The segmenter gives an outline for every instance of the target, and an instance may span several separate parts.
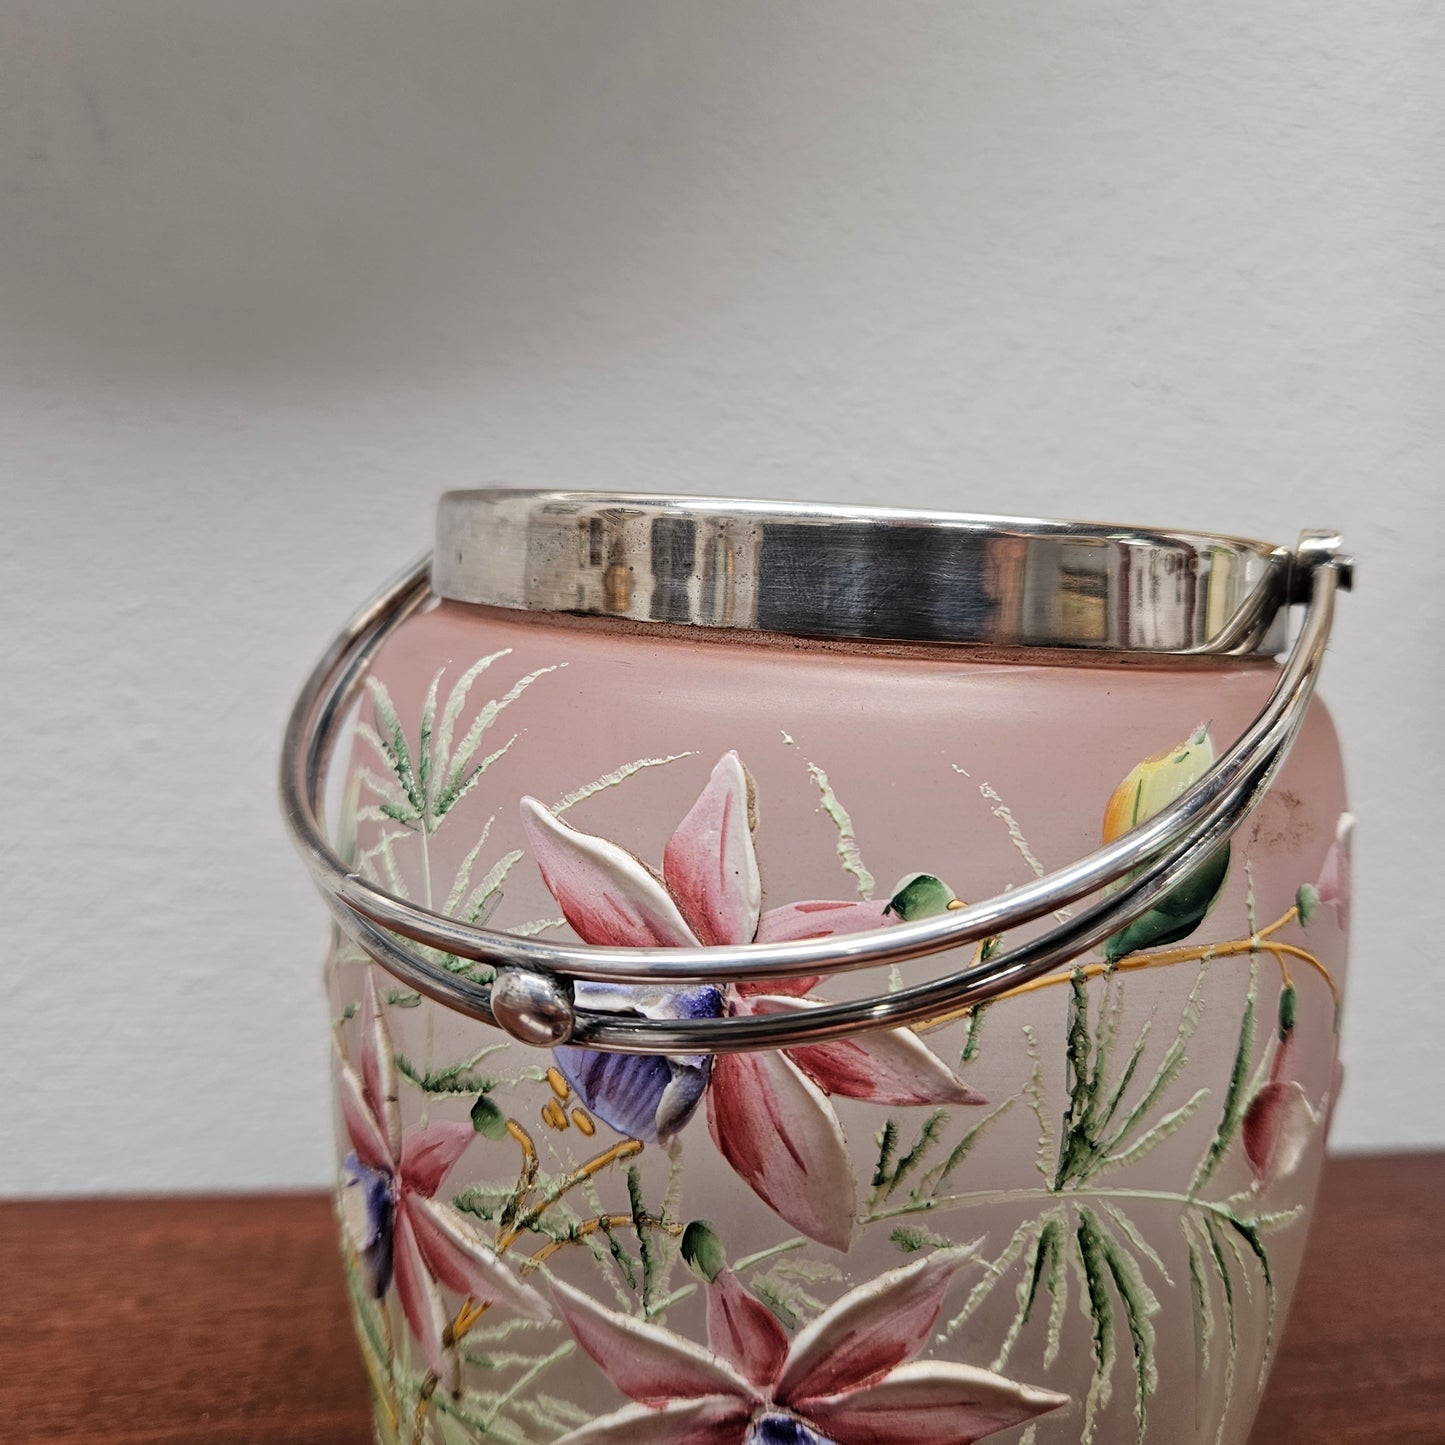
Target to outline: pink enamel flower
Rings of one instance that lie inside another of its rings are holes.
[[[1322,1123],[1324,1110],[1313,1107],[1302,1085],[1292,1077],[1293,1033],[1291,1029],[1278,1044],[1268,1079],[1249,1102],[1241,1123],[1241,1136],[1244,1152],[1258,1190],[1295,1173],[1302,1161],[1310,1141]]]
[[[888,1272],[849,1292],[801,1331],[791,1345],[777,1319],[725,1268],[708,1285],[708,1350],[654,1324],[608,1310],[559,1280],[551,1284],[559,1309],[580,1346],[633,1403],[566,1434],[556,1445],[875,1445],[966,1445],[1067,1404],[1068,1396],[1021,1384],[968,1365],[936,1361],[916,1362],[938,1317],[949,1281],[969,1252],[952,1249]]]
[[[393,1281],[405,1316],[429,1366],[445,1389],[455,1392],[459,1383],[459,1357],[447,1334],[448,1316],[440,1291],[443,1286],[479,1304],[491,1301],[538,1320],[549,1316],[548,1304],[534,1289],[518,1280],[459,1211],[433,1196],[475,1134],[470,1124],[442,1120],[402,1131],[393,1049],[369,973],[361,1007],[361,1075],[338,1055],[339,1099],[352,1151],[345,1160],[340,1208],[345,1226],[362,1262],[372,1296],[382,1298]]]
[[[1316,888],[1318,902],[1332,909],[1341,930],[1348,933],[1351,896],[1351,851],[1355,818],[1347,813],[1341,813],[1337,823],[1336,835],[1326,856]]]
[[[559,1066],[586,1105],[613,1128],[637,1138],[666,1140],[686,1123],[705,1093],[710,1133],[724,1158],[767,1205],[801,1232],[834,1248],[847,1249],[853,1222],[853,1168],[830,1094],[891,1105],[973,1105],[985,1102],[909,1030],[901,1028],[782,1050],[659,1058],[563,1047],[554,1051]],[[715,765],[708,785],[666,844],[660,877],[621,846],[569,827],[533,798],[522,799],[522,817],[541,875],[577,935],[586,943],[619,946],[710,946],[812,938],[876,928],[890,922],[886,902],[802,901],[765,911],[753,836],[755,809],[751,782],[736,752],[729,752]],[[743,1015],[806,1010],[817,1006],[805,996],[820,979],[813,977],[671,991],[597,984],[578,985],[577,1001],[586,1007],[653,1016]]]

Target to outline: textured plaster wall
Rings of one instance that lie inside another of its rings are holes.
[[[1445,992],[1441,988],[1442,440],[1445,90],[1441,11],[1423,4],[765,3],[706,0],[346,0],[9,1],[0,12],[0,748],[0,1193],[312,1185],[327,1177],[326,1020],[317,984],[323,917],[281,835],[271,789],[279,729],[290,694],[336,621],[426,540],[433,494],[484,480],[822,498],[1134,520],[1292,538],[1300,525],[1339,525],[1363,560],[1328,672],[1359,811],[1356,968],[1338,1146],[1445,1145]]]

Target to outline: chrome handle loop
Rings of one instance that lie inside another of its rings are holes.
[[[429,558],[417,562],[363,607],[326,650],[299,695],[286,728],[281,767],[282,805],[287,828],[342,931],[394,977],[440,1004],[537,1044],[571,1041],[601,1050],[658,1054],[765,1049],[838,1038],[877,1028],[926,1024],[989,1000],[1066,963],[1138,917],[1246,820],[1287,756],[1312,698],[1331,627],[1336,592],[1351,585],[1351,564],[1333,533],[1304,533],[1296,559],[1291,597],[1308,605],[1301,629],[1268,700],[1244,732],[1195,786],[1141,827],[1070,865],[991,899],[937,917],[866,932],[797,942],[686,948],[625,948],[549,943],[470,926],[412,904],[347,871],[320,826],[321,800],[337,723],[355,698],[367,665],[387,634],[429,600]],[[578,980],[681,986],[843,971],[900,963],[976,942],[1098,894],[1111,883],[1120,885],[1065,922],[1023,945],[943,977],[883,995],[819,1006],[804,1013],[670,1020],[624,1017],[572,1006],[572,984]],[[496,984],[480,984],[438,967],[401,938],[497,968]],[[546,1000],[541,1016],[529,1003]]]

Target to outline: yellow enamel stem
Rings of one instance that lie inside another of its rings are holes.
[[[506,1131],[516,1141],[523,1151],[523,1163],[509,1210],[514,1213],[522,1208],[526,1197],[535,1182],[540,1166],[539,1158],[533,1141],[525,1129],[516,1120],[508,1118],[506,1122]]]
[[[1268,952],[1279,966],[1284,983],[1289,987],[1291,980],[1286,958],[1295,958],[1308,965],[1323,977],[1337,1003],[1339,999],[1338,986],[1326,966],[1312,954],[1295,946],[1274,941],[1273,935],[1297,918],[1297,909],[1292,907],[1278,920],[1249,937],[1213,944],[1170,949],[1123,958],[1115,963],[1094,963],[1072,971],[1049,974],[1020,985],[1001,995],[1000,1000],[1016,997],[1061,984],[1080,974],[1087,979],[1114,972],[1126,972],[1263,952]]]
[[[484,1301],[480,1304],[474,1304],[469,1297],[464,1303],[450,1327],[450,1331],[453,1342],[459,1341],[489,1309],[491,1301]]]
[[[583,1164],[573,1173],[547,1191],[539,1201],[518,1217],[512,1226],[498,1235],[495,1247],[498,1253],[502,1252],[548,1208],[573,1189],[614,1162],[634,1156],[643,1149],[642,1141],[627,1138]]]
[[[1268,938],[1289,924],[1297,920],[1298,916],[1298,906],[1293,906],[1274,922],[1258,932],[1256,936],[1261,939]]]
[[[535,1177],[538,1167],[538,1157],[533,1140],[524,1128],[515,1120],[509,1118],[506,1122],[507,1133],[520,1145],[524,1156],[523,1177],[531,1176]]]
[[[437,1375],[433,1372],[429,1372],[422,1385],[413,1419],[413,1445],[423,1445],[426,1428],[426,1417],[430,1402],[439,1382]]]
[[[533,1271],[553,1255],[569,1244],[581,1242],[585,1238],[599,1231],[625,1228],[633,1223],[633,1216],[629,1214],[616,1214],[607,1216],[597,1216],[582,1223],[569,1237],[550,1241],[526,1259],[518,1271],[524,1275]],[[675,1237],[681,1236],[683,1230],[681,1225],[656,1221],[654,1226]]]
[[[388,1381],[382,1377],[380,1363],[376,1361],[370,1349],[363,1346],[361,1352],[374,1394],[386,1413],[391,1428],[394,1433],[399,1423],[398,1412],[392,1400]]]
[[[1274,942],[1266,942],[1263,946],[1276,955],[1286,955],[1305,963],[1317,971],[1327,981],[1337,1006],[1341,1000],[1338,986],[1327,968],[1312,954],[1307,951],[1291,945]]]
[[[491,1300],[475,1305],[469,1296],[463,1303],[456,1316],[447,1327],[443,1336],[444,1343],[450,1346],[456,1345],[466,1333],[490,1308]],[[429,1372],[422,1385],[413,1421],[413,1445],[422,1445],[425,1432],[426,1418],[430,1401],[439,1383],[437,1375],[433,1372]]]
[[[1284,954],[1280,946],[1261,940],[1261,948],[1270,953],[1278,965],[1280,970],[1282,986],[1286,989],[1293,989],[1293,980]]]
[[[976,944],[972,962],[975,966],[983,961],[985,949],[995,939],[981,939]],[[955,897],[946,906],[946,911],[958,911],[966,908],[970,905],[964,900]]]
[[[394,1366],[395,1353],[389,1314],[384,1305],[376,1312],[386,1351],[386,1362],[377,1359],[364,1331],[358,1327],[359,1348],[376,1398],[385,1408],[391,1428],[395,1432],[399,1422],[398,1410],[394,1398],[394,1382],[390,1375]],[[354,1271],[359,1267],[358,1257],[348,1242],[343,1246],[348,1269]],[[387,1373],[384,1378],[381,1372],[384,1364]]]
[[[519,1273],[526,1274],[532,1272],[554,1254],[570,1243],[578,1242],[602,1229],[624,1228],[632,1222],[630,1215],[617,1214],[608,1216],[599,1216],[585,1222],[568,1238],[553,1240],[544,1245],[524,1262]]]

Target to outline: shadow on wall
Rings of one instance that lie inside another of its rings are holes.
[[[0,187],[7,239],[0,251],[0,345],[33,376],[47,366],[178,378],[196,369],[376,368],[394,360],[448,362],[496,329],[535,331],[608,289],[614,268],[637,269],[637,251],[708,183],[692,156],[710,117],[690,104],[689,54],[711,69],[746,67],[748,52],[773,46],[766,10],[737,23],[706,23],[693,5],[500,3],[233,4],[230,0],[175,0],[96,7],[60,0],[0,14]]]

